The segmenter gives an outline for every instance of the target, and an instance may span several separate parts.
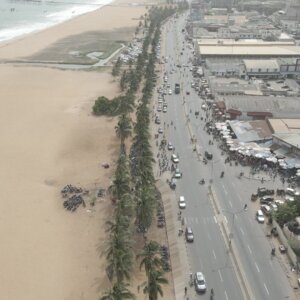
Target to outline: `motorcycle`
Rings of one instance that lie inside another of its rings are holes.
[[[224,171],[222,171],[220,177],[223,178],[224,176]]]
[[[199,184],[203,184],[201,185],[205,184],[205,180],[203,179],[199,181]]]

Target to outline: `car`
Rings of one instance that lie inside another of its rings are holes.
[[[201,107],[204,111],[205,110],[207,109],[207,105],[203,104],[202,103]]]
[[[298,192],[295,190],[291,188],[286,188],[285,192],[287,195],[294,196],[299,196],[299,192]]]
[[[194,237],[193,232],[191,227],[186,227],[185,233],[185,237],[187,242],[192,242],[194,241]]]
[[[163,113],[166,113],[167,111],[167,107],[165,105],[163,108]]]
[[[196,272],[194,278],[195,289],[197,293],[205,293],[207,288],[206,285],[205,277],[204,276],[202,272]]]
[[[209,160],[211,160],[213,158],[213,154],[206,151],[205,152],[205,157]]]
[[[176,168],[175,170],[174,177],[178,179],[182,177],[182,172],[180,172],[179,168]]]
[[[173,146],[171,142],[168,142],[167,150],[168,149],[169,150],[173,150]]]
[[[160,124],[161,122],[159,117],[157,116],[156,115],[155,122],[156,124]]]
[[[159,126],[158,133],[161,134],[163,133],[163,129],[160,127]]]
[[[278,207],[276,203],[270,203],[269,205],[272,211],[276,212],[278,209]]]
[[[283,253],[281,254],[286,253],[287,249],[284,245],[280,244],[279,247],[280,254],[281,253]]]
[[[264,214],[268,216],[269,215],[271,214],[271,207],[268,205],[264,204],[262,205],[261,206],[261,210]]]
[[[287,201],[293,202],[295,199],[294,197],[287,195],[285,197],[286,202]]]
[[[161,112],[162,110],[162,109],[161,105],[158,105],[157,110],[157,112]]]
[[[282,205],[285,203],[283,200],[277,199],[275,200],[274,201],[274,202],[277,206]]]
[[[168,91],[169,96],[170,95],[172,95],[172,90],[170,88]]]
[[[260,203],[263,204],[270,204],[268,203],[274,201],[274,198],[268,195],[265,195],[267,196],[263,196],[260,200]]]
[[[184,196],[180,196],[179,199],[178,204],[180,209],[182,209],[186,208],[186,204]]]
[[[265,220],[263,212],[260,210],[259,209],[256,213],[256,218],[259,223],[264,223]]]
[[[172,162],[175,163],[179,163],[179,160],[176,154],[172,154],[171,157]]]

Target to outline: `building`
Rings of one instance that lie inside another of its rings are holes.
[[[243,60],[243,64],[244,68],[241,75],[243,76],[243,72],[246,76],[251,77],[267,77],[269,78],[276,77],[280,76],[280,67],[276,59],[262,59],[260,60]]]
[[[283,57],[300,58],[300,46],[291,46],[275,45],[271,46],[267,45],[248,45],[246,48],[245,45],[204,45],[198,44],[197,54],[198,54],[200,59],[203,60],[213,57],[226,58],[242,58],[240,59],[260,58],[264,59],[269,58],[279,58]]]
[[[297,119],[287,119],[275,118],[271,118],[273,119],[268,119],[267,121],[272,132],[273,133],[277,134],[286,133],[296,133],[300,134],[300,119],[296,118]]]
[[[297,156],[300,156],[300,134],[298,133],[276,133],[278,134],[273,134],[273,144],[277,145],[287,150],[286,153],[287,154],[290,156],[294,155],[293,154]]]
[[[272,139],[272,132],[271,132],[267,123],[265,120],[247,121],[240,121],[235,120],[231,121],[227,121],[236,136],[238,141],[241,142],[247,143],[254,142],[265,142]]]
[[[225,104],[227,114],[230,119],[247,120],[254,120],[270,118],[298,118],[300,109],[300,102],[298,97],[285,97],[263,96],[247,96],[249,95],[239,96],[234,95],[232,96],[219,96],[217,100],[223,100]]]

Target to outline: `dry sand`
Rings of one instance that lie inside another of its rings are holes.
[[[69,183],[91,189],[96,187],[108,187],[112,169],[104,170],[100,163],[107,162],[113,165],[117,157],[119,143],[115,136],[115,119],[93,117],[90,113],[93,100],[100,95],[111,97],[117,93],[117,87],[109,74],[89,72],[55,70],[47,68],[1,64],[0,69],[0,134],[1,138],[0,159],[0,180],[1,184],[0,197],[2,212],[0,218],[0,235],[1,239],[0,256],[0,275],[1,299],[10,300],[97,300],[104,286],[108,285],[104,270],[104,258],[100,259],[99,247],[103,248],[104,234],[104,223],[110,215],[111,205],[107,199],[100,200],[92,211],[80,207],[76,213],[71,214],[63,209],[60,194],[61,187]],[[0,58],[14,59],[32,54],[67,36],[97,29],[109,29],[137,24],[139,20],[132,20],[145,12],[145,8],[139,7],[132,8],[108,6],[98,11],[77,18],[66,23],[2,46],[0,50]]]

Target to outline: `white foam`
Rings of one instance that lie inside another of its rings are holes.
[[[91,5],[75,5],[65,10],[45,15],[45,22],[41,22],[31,23],[21,25],[5,29],[0,30],[0,42],[6,41],[12,39],[25,35],[43,30],[52,26],[66,21],[77,16],[90,12],[99,8],[113,1],[114,0],[105,0],[101,1],[96,1]]]

